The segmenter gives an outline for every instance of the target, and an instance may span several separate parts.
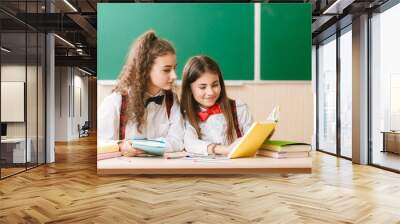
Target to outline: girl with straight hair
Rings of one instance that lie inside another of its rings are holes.
[[[253,121],[247,105],[239,101],[228,98],[222,74],[220,69],[216,62],[207,56],[196,56],[189,59],[185,66],[183,71],[181,101],[181,112],[185,120],[184,147],[190,153],[203,155],[216,154],[229,155],[229,145],[238,138],[244,135],[251,126]]]

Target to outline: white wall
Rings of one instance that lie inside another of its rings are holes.
[[[79,133],[77,128],[78,124],[83,125],[85,121],[88,121],[88,78],[86,77],[82,77],[80,72],[75,69],[74,72],[74,81],[73,85],[74,87],[73,96],[71,96],[74,101],[71,105],[74,105],[71,116],[72,114],[71,126],[72,128],[70,133],[74,139],[78,138]]]
[[[36,67],[30,66],[25,67],[25,65],[11,64],[7,65],[1,65],[1,81],[11,81],[26,82],[25,78],[26,74],[26,68],[28,73],[29,74],[36,73]],[[11,122],[7,124],[7,137],[25,137],[25,122]],[[27,98],[28,96],[27,102],[34,102],[33,98],[36,98],[36,89],[28,88]],[[27,113],[28,121],[36,120],[36,114]],[[31,80],[29,84],[36,85],[36,81],[33,84]],[[29,106],[36,108],[37,104]],[[7,108],[0,108],[3,110],[7,110]],[[28,128],[33,126],[32,125],[28,125]],[[34,90],[34,92],[30,92],[29,90]],[[29,129],[27,133],[30,133]],[[35,117],[30,117],[33,116]],[[36,130],[36,125],[35,128]]]
[[[69,104],[68,100],[70,99],[68,94],[69,90],[70,78],[68,71],[69,71],[67,67],[56,67],[55,70],[55,141],[68,141],[68,132]]]
[[[88,78],[84,76],[79,70],[69,67],[56,67],[55,100],[55,124],[56,126],[55,141],[70,141],[78,138],[78,124],[83,125],[84,122],[88,120]],[[80,114],[79,106],[81,106],[81,112]]]
[[[26,109],[27,120],[23,122],[7,122],[7,137],[12,138],[23,138],[27,136],[31,143],[30,147],[31,149],[32,161],[36,163],[37,154],[38,152],[39,163],[44,163],[44,133],[45,135],[44,126],[45,123],[44,118],[44,88],[42,68],[41,66],[29,66],[25,67],[25,64],[3,64],[1,67],[1,71],[2,81],[22,82],[26,82],[26,106],[21,107],[23,114]],[[10,108],[1,108],[1,110],[13,110]],[[26,81],[26,76],[28,80]]]

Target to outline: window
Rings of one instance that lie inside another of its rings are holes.
[[[2,125],[6,124],[7,128],[7,132],[0,145],[0,178],[4,178],[11,175],[18,173],[45,163],[45,65],[45,34],[17,19],[10,15],[0,12],[0,16],[5,22],[1,24],[0,35],[1,54],[0,61],[1,74],[0,79],[1,83],[0,88],[2,94],[0,108],[2,114],[12,115],[15,118],[7,119],[3,116],[1,120]],[[44,5],[44,1],[19,2],[15,1],[9,1],[7,2],[1,2],[0,6],[19,6],[14,8],[19,14],[28,13],[42,13],[40,5]],[[18,111],[12,111],[6,103],[13,106],[18,106]],[[16,96],[12,99],[20,99],[20,101],[10,102],[10,94]]]
[[[318,98],[318,143],[317,147],[320,150],[332,153],[336,153],[336,35],[335,35],[319,45],[318,50]]]
[[[352,158],[352,33],[351,26],[349,26],[343,30],[342,30],[340,38],[340,123],[340,154],[345,157]]]
[[[372,150],[371,159],[373,164],[397,170],[400,170],[400,151],[387,150],[384,144],[384,133],[393,131],[400,130],[400,65],[399,61],[400,43],[400,32],[398,28],[398,23],[400,20],[400,3],[393,7],[379,14],[374,14],[371,20],[371,69],[371,109],[371,123]],[[394,143],[396,148],[400,148],[400,141],[390,142],[390,144]],[[393,137],[393,139],[400,139],[400,137]]]

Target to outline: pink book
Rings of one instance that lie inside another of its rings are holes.
[[[122,156],[122,154],[119,150],[118,152],[114,152],[104,153],[97,154],[97,160],[102,160],[112,158],[118,157]]]
[[[308,151],[288,152],[279,152],[267,150],[262,149],[264,150],[259,150],[257,154],[263,156],[275,158],[279,159],[284,158],[298,158],[309,157],[309,153]]]

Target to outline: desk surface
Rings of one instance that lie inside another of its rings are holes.
[[[311,173],[312,165],[312,157],[302,158],[293,158],[277,159],[265,157],[230,159],[173,159],[168,159],[153,157],[149,158],[131,157],[120,157],[97,161],[97,173],[100,174],[232,174],[255,173]]]

